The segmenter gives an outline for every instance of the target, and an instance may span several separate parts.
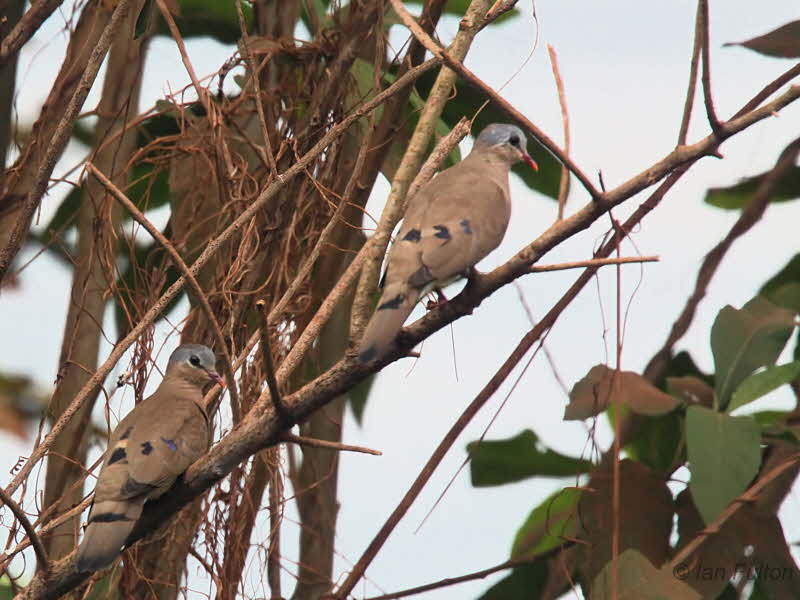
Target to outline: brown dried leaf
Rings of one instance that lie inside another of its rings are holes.
[[[800,19],[786,24],[770,32],[743,42],[725,44],[725,46],[742,46],[763,54],[771,56],[789,58],[796,58],[800,57]]]
[[[670,550],[669,539],[671,531],[674,508],[673,499],[664,479],[643,464],[627,458],[620,463],[620,492],[619,553],[633,547],[658,568],[669,558]],[[585,585],[589,585],[611,559],[613,475],[612,464],[605,464],[596,469],[580,498],[578,510],[581,528],[578,535],[588,543],[578,564]]]
[[[611,402],[619,401],[627,405],[630,409],[639,414],[653,416],[665,414],[671,411],[679,404],[679,400],[661,391],[639,374],[629,371],[619,372],[619,381],[613,393],[620,396],[612,396],[612,385],[615,371],[604,365],[595,365],[585,377],[576,383],[570,394],[570,402],[565,410],[564,420],[580,420],[594,416],[605,410]]]

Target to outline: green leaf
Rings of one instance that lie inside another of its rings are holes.
[[[734,393],[728,411],[730,412],[755,400],[784,385],[800,378],[800,360],[782,365],[767,367],[765,370],[750,376],[741,383]]]
[[[708,525],[728,504],[744,491],[757,473],[761,460],[761,437],[759,424],[750,416],[734,417],[699,406],[692,406],[687,409],[686,427],[687,447],[691,480],[689,486],[700,513]]]
[[[733,43],[727,43],[723,46],[742,46],[755,51],[759,53],[771,56],[785,58],[800,58],[800,20],[796,20],[788,23],[763,35],[748,40],[743,42]]]
[[[180,14],[174,17],[184,38],[199,37],[211,37],[220,42],[229,44],[237,42],[241,34],[236,7],[233,1],[207,0],[178,0]],[[249,2],[244,2],[242,8],[248,30],[253,18],[253,10]],[[161,17],[157,34],[170,36],[169,30]]]
[[[471,458],[470,465],[472,485],[476,487],[495,486],[514,482],[535,476],[545,476],[558,477],[571,476],[588,471],[592,466],[590,461],[563,455],[548,448],[541,447],[538,436],[531,430],[526,429],[516,436],[505,440],[493,440],[468,443],[467,449]]]
[[[565,410],[564,420],[581,420],[598,414],[611,404],[621,402],[638,414],[651,416],[662,415],[672,411],[679,403],[678,399],[661,391],[639,374],[629,371],[621,371],[618,375],[619,381],[614,385],[615,370],[601,364],[592,367],[585,377],[577,382],[570,393],[570,401]]]
[[[727,187],[710,188],[706,193],[705,202],[717,207],[730,210],[738,210],[744,208],[749,202],[764,177],[772,171],[742,179],[737,184]],[[772,195],[771,202],[785,202],[800,198],[800,167],[792,167],[778,183]]]
[[[349,400],[350,406],[357,423],[361,426],[363,425],[363,415],[368,397],[375,380],[375,373],[363,380],[349,391],[347,395]]]
[[[617,559],[618,579],[618,595],[613,595],[611,588],[613,562],[609,562],[593,581],[592,588],[591,600],[640,600],[699,600],[703,597],[674,575],[670,569],[657,569],[638,551],[631,548],[620,554]]]
[[[510,118],[491,101],[478,113],[488,99],[481,91],[460,80],[456,84],[454,96],[445,105],[441,118],[452,128],[464,115],[469,118],[477,114],[473,124],[472,133],[477,136],[488,124],[499,122],[511,122]],[[511,170],[525,182],[528,187],[554,199],[557,199],[561,174],[561,164],[537,141],[529,138],[527,147],[530,155],[538,163],[539,171],[535,173],[528,165],[518,164]],[[420,76],[415,86],[423,98],[427,98],[437,73],[433,71]]]
[[[494,585],[481,596],[479,600],[530,600],[534,598],[540,598],[545,589],[548,577],[548,571],[547,564],[543,561],[538,561],[531,564],[514,568],[510,574]]]
[[[764,284],[759,293],[775,304],[779,305],[794,311],[800,313],[800,254],[796,254],[784,267]]]
[[[736,309],[728,305],[720,311],[712,327],[711,334],[711,346],[716,368],[716,393],[717,401],[722,409],[728,406],[731,397],[742,381],[760,367],[773,365],[785,346],[794,328],[794,313],[784,308],[777,306],[760,296],[756,296],[741,309]]]
[[[535,557],[561,545],[565,537],[570,536],[576,531],[578,519],[577,505],[581,494],[580,490],[573,488],[565,488],[550,496],[534,509],[517,532],[512,546],[511,557],[515,559]]]
[[[674,463],[681,461],[682,456],[678,453],[683,437],[684,418],[680,411],[674,411],[669,414],[655,417],[644,417],[640,418],[632,441],[625,448],[627,455],[655,470],[666,473],[672,468]]]

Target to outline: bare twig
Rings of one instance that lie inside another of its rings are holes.
[[[439,46],[416,22],[400,0],[389,0],[402,21],[412,32],[415,36],[433,55],[439,58],[471,84],[484,92],[504,112],[520,124],[567,167],[582,183],[593,199],[599,199],[601,195],[588,178],[558,146],[542,131],[506,101],[494,90],[486,84],[462,64],[459,59]]]
[[[684,145],[686,142],[696,90],[697,76],[699,58],[703,45],[702,20],[702,7],[699,1],[696,10],[695,28],[693,49],[690,64],[690,70],[689,79],[683,113],[677,143],[678,146]]]
[[[650,360],[644,371],[645,376],[652,381],[658,379],[668,363],[674,346],[684,335],[693,321],[697,308],[706,294],[708,287],[723,259],[734,242],[752,228],[762,217],[779,183],[789,170],[793,168],[800,151],[800,137],[788,145],[781,154],[772,170],[763,178],[751,199],[727,234],[705,257],[698,272],[694,289],[680,314],[673,324],[667,339],[662,347]]]
[[[72,128],[95,80],[104,58],[113,40],[118,34],[133,0],[120,0],[108,24],[105,28],[87,63],[78,85],[69,101],[53,136],[48,142],[46,150],[38,168],[31,187],[20,210],[19,215],[6,247],[0,250],[0,281],[2,281],[21,247],[27,234],[31,220],[47,188],[48,182],[57,161],[62,154],[72,133]]]
[[[782,86],[787,83],[800,74],[800,63],[798,63],[765,86],[749,101],[738,111],[734,115],[731,119],[736,119],[758,107],[762,102],[778,90]]]
[[[340,451],[347,451],[368,454],[378,456],[383,455],[380,451],[364,447],[351,445],[319,439],[300,436],[289,433],[285,433],[280,437],[280,441],[290,443],[294,443],[303,446],[330,449]]]
[[[171,243],[118,187],[90,162],[85,167],[131,215],[134,219],[144,227],[148,232],[166,251],[175,265],[187,280],[208,321],[216,339],[218,350],[222,355],[223,363],[228,389],[231,396],[231,403],[235,422],[239,421],[239,401],[232,359],[220,326],[206,294],[193,274],[180,255]]]
[[[497,572],[514,568],[520,566],[531,564],[535,559],[526,558],[528,559],[514,559],[508,560],[493,567],[456,577],[446,578],[432,583],[387,594],[367,598],[364,600],[394,600],[423,593],[429,591],[458,584],[465,582],[484,578]]]
[[[708,120],[713,132],[717,133],[720,127],[720,122],[715,112],[711,87],[710,62],[710,38],[709,13],[708,0],[699,0],[698,13],[698,22],[701,26],[702,36],[702,77],[701,75],[706,111]]]
[[[255,303],[261,317],[260,338],[260,347],[264,368],[265,375],[271,399],[274,407],[278,415],[288,424],[292,423],[290,414],[282,402],[271,354],[271,349],[269,341],[269,333],[268,318],[266,302],[264,300],[260,300]]]
[[[592,259],[583,261],[568,262],[549,265],[534,265],[529,268],[530,273],[555,271],[596,266],[644,263],[649,262],[656,262],[660,261],[660,257],[656,255],[652,256]]]
[[[570,150],[570,134],[569,119],[564,84],[559,69],[557,55],[551,44],[547,46],[554,78],[556,84],[561,112],[564,137],[564,154],[568,157]],[[562,165],[561,177],[560,181],[558,199],[558,221],[563,218],[566,202],[569,194],[570,182],[570,173],[566,166]]]
[[[40,570],[46,574],[50,572],[50,565],[45,548],[40,538],[24,512],[20,506],[0,489],[0,499],[12,512],[23,528],[26,532],[36,554]]]
[[[267,559],[267,577],[271,595],[271,600],[281,600],[282,596],[281,589],[281,545],[280,540],[283,499],[283,479],[278,465],[269,465],[268,467],[271,471],[269,484],[268,497],[270,520],[270,528],[269,545]]]
[[[423,186],[433,177],[445,159],[455,148],[465,136],[469,133],[472,123],[468,118],[462,117],[445,137],[440,140],[436,147],[422,166],[409,187],[408,193],[406,197],[407,200],[413,197],[419,190]]]

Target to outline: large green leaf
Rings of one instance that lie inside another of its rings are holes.
[[[738,210],[746,206],[764,177],[772,171],[755,176],[745,178],[735,185],[726,187],[711,188],[706,192],[705,202],[717,207],[730,210]],[[771,198],[771,202],[783,202],[800,198],[800,167],[792,167],[778,183]]]
[[[573,535],[577,528],[578,517],[577,506],[580,495],[580,490],[573,488],[566,488],[551,495],[533,510],[516,534],[511,553],[511,558],[535,557],[561,545],[566,537]]]
[[[800,312],[800,254],[796,254],[783,268],[766,282],[762,287],[759,294],[763,296],[775,304],[787,308],[796,312]]]
[[[733,46],[737,45],[745,47],[765,55],[784,58],[800,58],[800,20],[796,20],[788,23],[763,35],[748,40],[743,42],[723,44],[726,46]]]
[[[706,523],[711,523],[727,505],[745,490],[757,472],[761,461],[761,437],[759,424],[750,416],[735,417],[698,406],[692,406],[687,409],[686,428],[687,448],[691,475],[690,488],[696,504]]]
[[[732,411],[753,401],[784,385],[800,378],[800,360],[782,365],[767,367],[765,370],[750,376],[741,383],[734,393],[728,410]]]
[[[736,309],[728,305],[720,311],[712,327],[711,334],[711,346],[716,369],[716,395],[719,406],[723,409],[727,406],[734,392],[742,381],[760,367],[774,365],[794,329],[794,312],[777,306],[760,296],[756,296],[741,309]]]
[[[526,429],[514,437],[503,440],[492,440],[468,443],[467,449],[471,458],[470,467],[473,486],[478,487],[501,485],[518,481],[535,476],[552,476],[556,477],[571,476],[586,472],[592,467],[590,461],[564,455],[542,446],[537,435],[532,430]]]
[[[609,562],[593,581],[591,600],[700,600],[701,595],[680,580],[669,569],[663,570],[654,567],[647,558],[634,549],[628,549],[620,554],[617,561],[618,577],[617,595],[612,594],[612,576],[613,562]]]
[[[478,115],[477,113],[488,99],[481,91],[459,80],[453,97],[448,101],[443,110],[442,117],[451,127],[465,116],[469,118],[477,114],[473,125],[472,133],[476,135],[489,124],[497,122],[511,122],[510,117],[491,101]],[[526,185],[554,199],[557,198],[561,174],[561,164],[536,140],[528,139],[528,152],[538,164],[540,170],[536,173],[527,165],[520,164],[513,167],[513,172],[522,178]],[[437,74],[432,71],[425,74],[418,79],[416,87],[422,97],[426,99]]]

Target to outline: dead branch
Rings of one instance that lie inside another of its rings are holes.
[[[690,68],[689,79],[684,107],[677,143],[678,146],[684,145],[686,142],[696,90],[698,66],[699,58],[703,44],[702,21],[702,5],[698,2],[696,13],[694,40]]]
[[[548,52],[557,89],[562,118],[562,123],[564,138],[564,154],[568,156],[570,151],[570,133],[568,109],[567,109],[565,89],[560,73],[556,52],[552,45],[547,45]],[[570,184],[570,173],[566,166],[562,165],[561,176],[558,197],[558,209],[557,220],[563,219],[566,202],[569,194]]]
[[[609,258],[595,259],[554,264],[550,265],[535,265],[529,268],[529,272],[533,273],[542,272],[546,272],[588,267],[599,266],[643,263],[660,261],[660,257],[655,255],[654,256],[632,257]]]
[[[4,66],[10,61],[38,30],[42,23],[62,4],[64,0],[42,0],[38,2],[34,2],[13,29],[5,36],[0,45],[0,66]]]
[[[698,23],[701,27],[702,43],[702,73],[701,77],[704,97],[704,101],[708,120],[713,132],[717,132],[720,127],[720,122],[716,114],[713,99],[711,87],[710,62],[710,40],[709,13],[708,0],[699,0],[698,13]]]
[[[331,441],[300,436],[289,433],[285,433],[280,438],[282,442],[293,443],[303,446],[353,452],[362,453],[378,456],[383,455],[380,451],[364,447],[344,444]]]

